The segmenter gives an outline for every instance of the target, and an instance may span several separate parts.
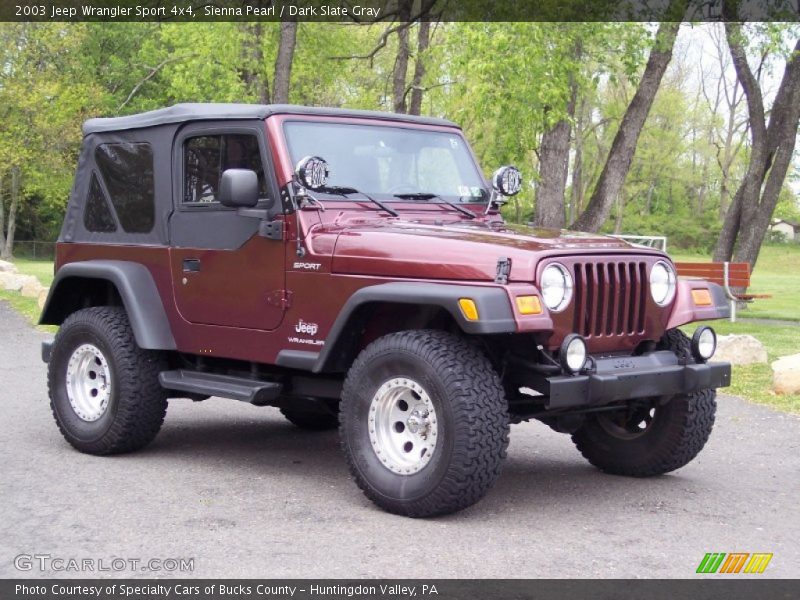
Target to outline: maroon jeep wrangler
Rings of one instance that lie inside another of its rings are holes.
[[[103,455],[140,449],[156,437],[170,398],[224,397],[277,408],[297,427],[314,430],[339,429],[344,455],[359,486],[380,508],[407,516],[429,516],[457,511],[478,501],[496,480],[508,445],[509,424],[535,418],[570,436],[587,461],[609,473],[641,477],[661,474],[685,466],[703,448],[715,421],[715,388],[730,384],[730,365],[707,362],[717,346],[713,329],[700,326],[690,340],[677,327],[689,322],[726,317],[729,309],[721,287],[701,280],[677,280],[674,264],[665,253],[597,235],[506,225],[498,211],[505,199],[520,190],[520,171],[504,166],[487,182],[458,126],[446,120],[371,112],[290,106],[187,104],[133,116],[89,120],[57,252],[56,276],[40,322],[61,326],[54,340],[43,345],[53,415],[66,440],[81,452]]]

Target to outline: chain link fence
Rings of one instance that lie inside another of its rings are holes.
[[[42,241],[36,240],[15,240],[13,246],[13,256],[17,258],[22,258],[34,260],[54,260],[55,256],[55,242]]]

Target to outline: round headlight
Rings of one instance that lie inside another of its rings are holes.
[[[652,267],[649,278],[651,295],[653,299],[658,305],[663,306],[671,302],[675,295],[677,285],[675,272],[669,264],[660,260]]]
[[[587,355],[587,350],[585,342],[579,334],[570,334],[563,340],[559,353],[559,357],[562,368],[567,371],[574,374],[580,371],[585,366]]]
[[[715,332],[711,327],[702,326],[697,328],[692,338],[691,347],[694,358],[699,362],[705,362],[713,356],[716,350],[717,341]]]
[[[546,267],[542,272],[540,284],[542,298],[548,309],[554,312],[558,312],[562,310],[569,304],[572,295],[573,283],[572,277],[566,267],[558,263],[554,263]]]

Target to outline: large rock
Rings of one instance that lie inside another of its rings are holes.
[[[38,298],[41,292],[44,288],[38,280],[35,278],[31,281],[27,281],[21,288],[20,292],[23,296],[33,298]]]
[[[38,281],[35,277],[27,275],[21,275],[16,273],[4,272],[0,272],[0,287],[6,290],[15,291],[20,291],[27,284],[34,282],[38,284]]]
[[[768,362],[767,351],[763,344],[754,337],[750,335],[737,335],[733,334],[718,337],[717,351],[711,361],[722,361],[729,362],[734,365],[743,365]]]
[[[40,309],[43,309],[46,301],[49,294],[50,288],[48,287],[44,287],[39,294],[38,299],[38,305]]]
[[[800,394],[800,354],[781,357],[772,363],[773,377],[773,388],[776,393],[787,394]]]
[[[1,260],[0,261],[0,272],[17,273],[17,267],[13,263]]]

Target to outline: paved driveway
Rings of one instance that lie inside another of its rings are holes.
[[[692,577],[705,552],[771,552],[775,555],[763,576],[798,577],[800,568],[800,419],[727,396],[721,396],[717,425],[708,446],[693,463],[673,474],[645,481],[605,475],[586,464],[567,438],[538,423],[515,425],[505,472],[485,500],[465,512],[433,520],[412,520],[386,514],[373,507],[350,480],[334,433],[303,433],[284,421],[278,411],[215,398],[198,404],[183,400],[171,401],[164,427],[155,442],[139,454],[102,458],[81,455],[63,441],[53,422],[46,397],[45,367],[39,360],[39,343],[45,338],[0,301],[0,395],[3,429],[0,444],[2,472],[0,534],[0,577],[39,575],[37,571],[19,572],[13,565],[15,555],[44,553],[54,558],[90,558],[110,564],[112,559],[194,558],[194,576],[269,577]]]

